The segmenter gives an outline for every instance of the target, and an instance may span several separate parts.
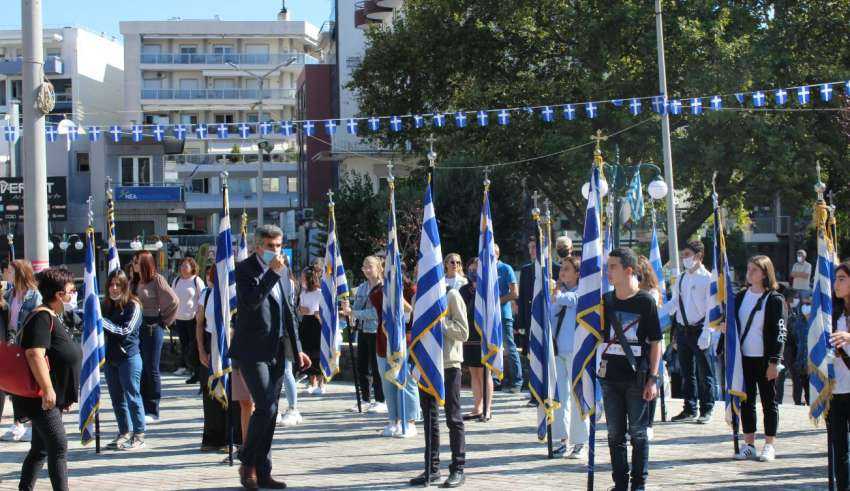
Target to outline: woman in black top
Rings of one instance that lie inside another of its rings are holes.
[[[484,368],[481,359],[482,354],[481,343],[481,334],[474,320],[475,312],[475,301],[477,280],[478,258],[468,260],[466,266],[468,283],[462,286],[458,290],[466,305],[467,311],[467,319],[469,327],[469,336],[463,347],[463,364],[469,368],[473,395],[473,410],[464,416],[463,420],[471,420],[480,418],[486,408],[485,421],[490,419],[489,409],[492,407],[493,383],[492,377],[487,376],[487,401],[485,409],[483,398],[483,385],[482,381]]]
[[[61,414],[78,400],[82,353],[79,344],[73,340],[70,332],[61,319],[64,310],[73,308],[72,299],[76,291],[71,273],[65,268],[50,268],[40,273],[37,277],[43,304],[29,316],[20,334],[20,345],[25,351],[28,364],[43,394],[41,398],[25,398],[16,396],[12,398],[18,417],[31,420],[33,430],[31,447],[22,465],[19,489],[33,489],[38,475],[46,458],[53,490],[68,490],[67,465],[67,442]]]

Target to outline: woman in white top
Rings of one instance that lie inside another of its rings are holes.
[[[644,291],[650,294],[655,300],[660,312],[663,305],[663,298],[660,289],[659,281],[649,259],[645,256],[641,255],[638,259],[638,270],[639,288]],[[654,434],[653,423],[660,397],[649,403],[648,408],[647,437],[650,441],[654,439]],[[656,380],[661,394],[661,388],[662,380]],[[663,338],[661,344],[661,352],[663,353],[665,349]]]
[[[747,398],[741,405],[741,419],[745,442],[734,457],[739,460],[773,461],[775,457],[775,441],[778,425],[778,405],[776,401],[776,383],[783,354],[787,320],[784,297],[779,293],[773,265],[767,256],[759,255],[751,258],[747,265],[747,289],[736,294],[736,318],[741,344],[741,360]],[[761,454],[757,454],[755,448],[756,414],[755,398],[759,394],[764,420],[765,444]]]
[[[834,327],[829,340],[836,350],[835,360],[833,364],[835,373],[835,383],[828,416],[831,427],[832,442],[834,455],[834,465],[837,489],[844,491],[850,489],[850,457],[848,453],[848,438],[847,429],[850,422],[850,331],[850,283],[850,260],[836,267],[834,290],[836,301],[833,311]]]
[[[449,253],[444,260],[445,278],[446,290],[458,289],[467,284],[469,280],[464,276],[463,265],[460,254],[455,253]]]
[[[321,266],[313,265],[303,269],[301,277],[301,291],[299,295],[298,313],[301,317],[299,329],[303,350],[310,357],[313,364],[307,372],[310,381],[309,394],[317,395],[325,393],[325,381],[320,368],[321,331],[320,310],[322,299],[320,284]]]
[[[205,287],[205,283],[198,275],[198,265],[192,257],[182,259],[179,270],[180,275],[173,280],[172,287],[178,299],[178,308],[175,321],[173,325],[177,332],[180,340],[183,365],[174,372],[175,375],[184,375],[191,372],[191,377],[186,383],[197,383],[199,363],[196,358],[195,319],[201,293]]]
[[[201,447],[202,452],[222,451],[227,444],[226,424],[227,420],[227,411],[220,402],[215,399],[209,390],[209,378],[212,373],[210,368],[211,362],[211,348],[212,334],[217,327],[214,304],[213,289],[215,270],[214,266],[208,266],[206,274],[210,287],[201,292],[196,309],[196,343],[200,361],[204,368],[199,378],[200,385],[203,397],[203,412],[204,420]]]

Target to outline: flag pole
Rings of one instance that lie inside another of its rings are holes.
[[[88,245],[92,247],[92,254],[95,255],[94,242],[94,222],[93,199],[91,195],[87,199],[88,212],[87,214],[88,222],[87,235],[89,235],[88,240]],[[101,453],[99,410],[95,410],[95,415],[94,419],[95,427],[95,451],[97,455]],[[95,260],[94,264],[97,264]],[[95,284],[96,282],[96,276],[95,278]]]
[[[594,395],[593,410],[590,415],[589,430],[588,460],[587,491],[593,491],[594,487],[594,472],[595,450],[596,423],[597,419],[597,412],[598,410],[596,398]],[[597,379],[595,370],[589,375],[592,381],[593,393],[596,394],[597,386]],[[595,357],[596,350],[594,350],[594,359]]]
[[[357,330],[355,325],[352,320],[350,315],[345,317],[349,328],[348,344],[350,357],[352,365],[352,373],[354,381],[358,413],[362,413],[362,405],[359,381],[359,371],[357,365],[359,361],[354,351],[352,339]],[[358,339],[358,347],[360,342]]]
[[[548,199],[544,199],[544,206],[545,210],[542,222],[545,227],[543,233],[546,233],[547,255],[544,259],[547,263],[551,280],[552,265],[551,252],[551,220],[550,203]],[[552,439],[552,424],[547,414],[547,443],[548,459],[554,458],[553,444]],[[543,284],[544,292],[547,288],[551,293],[551,284]],[[549,339],[544,339],[543,342],[548,344],[551,339],[551,329],[549,332]],[[552,394],[548,394],[548,399],[552,401]],[[550,372],[549,377],[558,376]]]
[[[487,365],[482,359],[482,412],[480,418],[480,422],[486,422],[488,417],[491,417],[492,408],[488,405],[489,394],[488,385],[489,370]],[[491,183],[489,179],[489,167],[485,167],[484,172],[484,191],[486,196],[489,192],[489,187]],[[483,355],[483,346],[485,342],[484,337],[482,332],[481,340],[482,346],[482,357]],[[482,271],[483,265],[479,263],[478,268],[478,272]],[[482,331],[486,328],[486,326],[482,327]]]

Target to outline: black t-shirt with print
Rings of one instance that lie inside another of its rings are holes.
[[[49,363],[49,371],[54,390],[56,394],[56,407],[64,410],[78,401],[82,355],[80,345],[74,341],[70,332],[60,317],[56,317],[45,310],[32,315],[22,329],[20,344],[23,349],[36,348],[45,348]],[[41,398],[26,398],[14,396],[13,400],[14,406],[19,417],[30,417],[41,412]]]
[[[605,380],[622,382],[635,380],[635,374],[622,350],[613,327],[610,321],[615,316],[620,322],[638,365],[638,369],[649,366],[644,360],[648,355],[650,342],[662,340],[662,333],[658,316],[656,301],[648,292],[640,291],[630,299],[622,300],[617,298],[614,291],[605,294],[604,299],[605,331],[605,342],[600,346],[603,352],[602,358],[607,361]]]

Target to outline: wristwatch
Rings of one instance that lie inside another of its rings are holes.
[[[647,381],[653,380],[651,381],[657,381],[658,379],[658,375],[656,374],[648,374],[647,377]]]

